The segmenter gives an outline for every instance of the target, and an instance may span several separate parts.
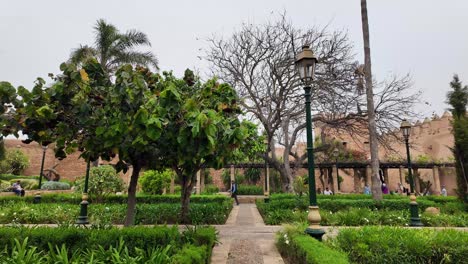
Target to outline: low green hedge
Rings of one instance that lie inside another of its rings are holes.
[[[264,193],[263,188],[262,186],[248,185],[238,185],[238,189],[237,194],[240,195],[263,195]]]
[[[46,194],[42,195],[41,203],[61,203],[78,204],[82,201],[81,194],[73,193],[75,194]],[[162,203],[181,203],[181,199],[180,195],[174,194],[176,195],[137,195],[137,203],[147,203],[151,204]],[[194,203],[221,203],[225,201],[230,200],[229,197],[222,195],[192,195],[189,200]],[[106,204],[127,204],[127,195],[113,195],[109,196],[103,197],[101,203]],[[15,202],[24,201],[28,203],[32,203],[34,199],[34,196],[19,197],[9,196],[7,197],[0,197],[0,205],[13,201]],[[92,199],[89,203],[93,203]]]
[[[341,229],[333,244],[339,249],[347,253],[351,261],[357,263],[465,263],[468,258],[468,233],[463,231],[449,230],[413,229],[389,227],[365,227],[358,229]]]
[[[42,183],[41,189],[44,190],[70,190],[71,188],[70,184],[65,182],[48,181],[43,184]]]
[[[207,185],[205,185],[204,189],[202,193],[203,194],[215,194],[219,193],[219,187],[215,185],[211,184]]]
[[[95,255],[95,260],[102,259],[103,255],[110,255],[106,262],[115,261],[118,257],[120,262],[111,263],[128,263],[128,255],[140,255],[139,261],[131,263],[169,263],[155,260],[143,262],[144,258],[150,255],[157,256],[153,251],[163,248],[165,254],[169,255],[172,263],[195,263],[204,264],[209,262],[212,248],[216,240],[216,233],[214,228],[210,227],[195,228],[179,233],[178,228],[174,227],[135,227],[120,229],[115,228],[107,229],[91,229],[70,227],[66,228],[50,228],[44,227],[30,228],[6,227],[0,228],[0,244],[5,246],[4,252],[0,251],[0,258],[17,263],[69,263],[62,261],[64,257],[68,259],[74,257],[76,262],[76,255],[86,259],[90,252]],[[23,247],[23,253],[36,257],[36,261],[28,262],[18,258],[18,248],[22,246],[14,240],[22,242],[27,240],[27,246]],[[55,252],[56,246],[65,252]],[[127,262],[121,257],[126,256]],[[88,263],[79,261],[74,263]],[[55,255],[65,253],[58,257]],[[60,257],[61,261],[57,262]]]
[[[49,203],[31,204],[23,202],[10,202],[2,205],[2,209],[0,212],[0,224],[69,224],[74,223],[79,213],[80,208],[78,204],[55,204]],[[167,203],[149,204],[141,203],[136,205],[136,209],[135,224],[175,224],[180,223],[180,215],[181,207],[180,203]],[[229,199],[221,203],[190,203],[189,215],[190,223],[195,224],[224,224],[232,208],[232,203]],[[90,204],[88,207],[88,215],[92,224],[100,225],[115,224],[123,224],[126,212],[126,205],[118,204]]]
[[[22,175],[4,174],[0,174],[0,180],[4,180],[8,181],[16,179],[33,179],[38,180],[39,178],[39,176],[26,176]]]
[[[278,233],[277,238],[277,246],[283,258],[287,259],[289,263],[302,264],[319,264],[321,263],[326,264],[330,263],[337,264],[344,264],[349,263],[348,257],[343,253],[330,247],[326,244],[319,241],[303,233],[305,228],[301,226],[298,227],[286,226],[283,231]]]

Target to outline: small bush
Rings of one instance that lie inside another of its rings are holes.
[[[29,166],[29,160],[28,158],[21,150],[17,149],[10,149],[6,151],[6,156],[5,160],[0,161],[0,172],[3,173],[9,174],[20,175],[24,170],[26,168]]]
[[[42,184],[41,189],[46,190],[69,190],[71,187],[69,183],[52,181],[49,181]]]
[[[163,172],[152,170],[145,171],[139,180],[142,189],[144,193],[149,194],[162,194],[164,189],[164,188],[169,189],[170,185],[171,178],[176,176],[174,172],[169,169],[162,171]]]
[[[18,179],[10,180],[10,185],[11,185],[17,181],[19,180],[21,185],[23,189],[28,190],[34,190],[38,188],[38,181],[34,179],[26,179],[16,178]]]
[[[90,169],[88,192],[91,199],[101,200],[105,197],[115,193],[120,192],[124,190],[124,183],[113,167],[109,165],[103,165],[105,166],[94,167]],[[83,177],[77,181],[76,188],[75,187],[76,192],[82,193],[84,189],[84,183],[85,179]]]

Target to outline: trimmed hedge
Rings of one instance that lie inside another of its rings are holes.
[[[263,195],[264,193],[263,188],[262,186],[248,185],[238,185],[238,189],[237,194],[240,195]]]
[[[174,194],[176,195],[137,195],[137,204],[146,203],[152,204],[161,203],[181,203],[181,199],[180,195]],[[78,204],[82,201],[81,194],[46,194],[42,196],[41,203],[61,203]],[[221,203],[225,201],[229,201],[231,199],[229,197],[222,195],[192,195],[190,198],[191,203]],[[101,203],[106,204],[127,204],[127,195],[111,195],[103,198]],[[32,203],[34,199],[34,196],[19,197],[9,196],[7,197],[0,197],[0,205],[13,201],[17,202],[24,201],[28,203]],[[92,199],[89,203],[93,203]]]
[[[277,246],[282,256],[290,262],[288,263],[303,264],[326,264],[330,263],[337,264],[345,264],[349,263],[348,257],[343,253],[335,249],[331,248],[325,244],[303,233],[303,227],[285,227],[285,232],[279,232],[277,238]]]
[[[338,235],[334,241],[335,246],[347,253],[352,262],[361,263],[465,263],[468,258],[468,233],[463,231],[458,231],[449,229],[443,230],[419,229],[414,229],[390,227],[365,227],[358,229],[341,229]]]
[[[94,250],[109,249],[119,247],[119,241],[124,241],[126,249],[132,255],[139,254],[138,249],[163,248],[170,244],[170,252],[172,263],[208,263],[211,255],[211,251],[216,240],[216,233],[214,228],[210,227],[206,227],[189,229],[180,234],[177,226],[172,227],[133,227],[121,229],[114,228],[108,229],[91,229],[70,227],[66,228],[57,228],[39,227],[35,228],[15,227],[8,227],[0,228],[0,244],[14,249],[14,238],[21,242],[28,238],[28,250],[32,250],[32,247],[37,247],[36,252],[42,252],[45,254],[51,250],[49,243],[54,250],[56,246],[64,246],[68,255],[87,252]],[[180,260],[175,262],[173,259]]]

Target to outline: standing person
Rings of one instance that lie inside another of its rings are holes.
[[[367,195],[370,195],[371,194],[371,190],[369,186],[368,185],[367,183],[364,188],[364,189],[363,193]]]
[[[447,196],[447,191],[444,184],[443,186],[442,184],[441,195],[443,196]]]
[[[239,205],[238,199],[237,196],[237,185],[234,180],[233,182],[232,180],[231,185],[231,190],[230,188],[231,196],[231,197],[235,199],[237,205]]]
[[[326,195],[331,195],[334,193],[330,190],[329,189],[327,186],[323,194]]]
[[[386,183],[382,183],[381,189],[383,194],[389,194],[389,190],[387,186],[386,187]]]
[[[18,181],[16,182],[12,185],[13,191],[16,195],[20,196],[24,196],[25,194],[25,192],[21,185],[20,180],[16,180]]]

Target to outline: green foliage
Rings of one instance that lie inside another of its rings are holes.
[[[93,167],[90,170],[88,192],[90,197],[101,201],[104,197],[124,190],[124,183],[113,167],[109,165],[103,165],[105,166]],[[80,178],[76,183],[75,191],[79,193],[83,192],[84,188],[84,178]]]
[[[237,194],[240,195],[263,195],[263,188],[262,186],[250,185],[242,185],[238,184],[238,189]]]
[[[300,196],[308,191],[308,187],[305,183],[305,177],[307,176],[297,176],[294,180],[293,184],[293,188],[294,192]]]
[[[462,231],[448,230],[441,231],[426,229],[409,229],[390,227],[366,227],[358,229],[341,229],[334,243],[336,247],[346,252],[352,262],[363,263],[464,263],[468,256],[468,233]]]
[[[31,199],[24,201],[20,199],[11,199],[7,202],[2,203],[2,210],[0,214],[0,224],[70,224],[74,223],[79,213],[77,205],[80,199],[76,197],[77,203],[47,203],[33,204]],[[174,224],[181,223],[180,214],[181,207],[180,198],[171,203],[167,202],[149,203],[138,203],[136,207],[135,223],[148,225],[155,224]],[[193,202],[188,214],[189,224],[224,224],[232,207],[232,201],[227,199],[219,200],[213,200],[213,202]],[[88,215],[91,223],[95,225],[123,224],[126,211],[125,201],[122,203],[91,203],[88,208]]]
[[[397,196],[393,196],[385,197],[383,201],[379,203],[375,202],[372,198],[361,195],[338,195],[332,196],[318,195],[318,204],[321,211],[322,225],[345,226],[372,225],[381,225],[404,226],[409,223],[409,201],[407,197]],[[261,201],[257,201],[257,207],[264,219],[265,223],[276,225],[284,223],[301,222],[306,222],[307,218],[308,201],[308,197],[301,197],[290,194],[273,194],[270,198],[269,204]],[[427,196],[418,199],[419,208],[421,213],[428,207],[438,207],[442,213],[438,216],[423,214],[422,220],[426,226],[455,226],[464,227],[468,226],[468,214],[466,214],[467,208],[463,203],[457,202],[454,197],[435,197]]]
[[[346,254],[339,251],[328,246],[326,243],[320,242],[308,235],[304,234],[305,226],[286,226],[283,231],[279,232],[277,235],[276,243],[279,250],[283,257],[288,260],[289,263],[305,264],[324,263],[350,263]]]
[[[453,80],[450,84],[452,90],[447,93],[447,101],[452,107],[451,111],[453,116],[452,127],[453,125],[454,143],[453,152],[455,159],[457,178],[457,193],[460,200],[468,204],[468,125],[467,109],[468,103],[468,86],[463,86],[457,75],[454,75]]]
[[[13,185],[16,181],[20,180],[20,183],[23,189],[28,190],[33,190],[38,189],[38,181],[34,179],[26,178],[28,179],[17,178],[19,179],[10,180],[10,185]]]
[[[5,174],[9,174],[20,175],[24,170],[26,168],[29,166],[29,160],[27,156],[19,149],[10,149],[6,151],[6,157],[4,160],[0,161],[0,173]]]
[[[161,227],[147,228],[137,227],[137,228],[115,229],[117,228],[105,229],[57,228],[0,228],[0,240],[5,247],[0,250],[0,258],[8,263],[123,263],[153,263],[157,264],[170,263],[208,263],[216,236],[214,228],[209,227],[197,228],[188,233],[184,231],[181,235],[175,227]],[[183,262],[175,261],[192,260],[197,262]]]
[[[229,190],[231,186],[231,182],[230,169],[224,168],[221,175],[223,183],[223,184],[226,190]],[[245,178],[244,177],[243,175],[239,173],[238,169],[234,169],[235,180],[239,185],[243,183]]]
[[[417,163],[427,164],[428,163],[433,162],[432,158],[428,155],[419,155],[415,158],[414,162]]]
[[[42,194],[41,203],[76,204],[78,204],[82,201],[81,194],[77,193],[71,194]],[[175,204],[180,203],[180,195],[140,195],[136,197],[138,203],[152,204],[163,203],[173,203]],[[230,201],[229,197],[222,195],[193,195],[191,198],[191,202],[198,203],[222,203],[226,201]],[[101,203],[106,204],[125,204],[129,198],[125,195],[109,195],[99,201],[93,200],[90,202],[93,204]],[[22,197],[16,197],[12,196],[4,197],[0,197],[0,204],[5,204],[11,202],[25,201],[27,203],[33,203],[34,197],[30,196]]]
[[[145,171],[138,181],[140,181],[140,185],[144,193],[151,194],[162,194],[164,188],[169,189],[170,185],[171,178],[175,177],[175,173],[169,169],[163,171],[159,171],[151,170]]]
[[[42,184],[41,189],[46,190],[69,190],[71,187],[69,183],[61,182],[49,181]]]
[[[215,185],[209,184],[210,185],[205,185],[205,187],[202,194],[214,194],[219,193],[219,187]]]
[[[260,179],[262,170],[259,168],[246,168],[244,172],[245,180],[250,184],[256,184]]]

